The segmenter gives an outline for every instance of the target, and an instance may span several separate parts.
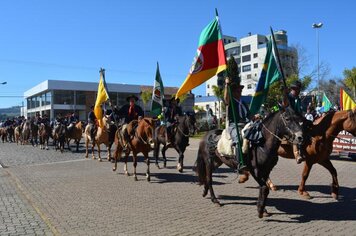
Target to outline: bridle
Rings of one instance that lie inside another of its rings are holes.
[[[135,133],[135,137],[141,141],[143,143],[147,145],[150,145],[150,143],[142,138],[142,136],[138,134],[137,129],[136,127]],[[150,127],[152,135],[152,139],[154,139],[154,127],[153,127],[143,118],[142,120]],[[147,138],[149,137],[146,134]],[[141,120],[140,122],[142,122]]]
[[[294,133],[289,127],[287,124],[287,122],[282,112],[280,115],[282,120],[285,127],[289,132],[292,135],[288,135],[286,138],[286,139],[289,143],[293,143],[294,137],[295,139],[295,135]],[[273,136],[279,140],[281,142],[284,140],[278,136],[271,131],[266,127],[264,123],[262,123],[263,128]]]

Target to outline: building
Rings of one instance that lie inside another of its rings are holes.
[[[50,119],[54,119],[59,114],[66,115],[74,112],[78,115],[80,120],[86,120],[91,106],[95,103],[98,86],[98,83],[92,82],[64,81],[58,80],[46,80],[23,93],[26,100],[26,104],[22,112],[25,117],[33,117],[38,112],[42,115],[46,114]],[[144,104],[140,96],[141,93],[147,86],[113,83],[107,83],[107,86],[111,103],[119,108],[123,105],[127,103],[126,99],[129,95],[134,94],[140,98],[138,104],[146,110],[146,115],[149,108],[148,104]],[[194,95],[187,95],[187,100],[183,103],[185,111],[193,110],[194,100]],[[170,98],[178,89],[178,88],[167,87],[165,97]]]
[[[241,84],[245,86],[242,92],[242,95],[253,95],[262,69],[266,54],[267,48],[267,42],[269,35],[266,36],[258,34],[252,35],[250,32],[247,36],[233,42],[225,44],[225,50],[227,59],[233,56],[238,64],[241,80]],[[296,50],[288,46],[288,41],[287,32],[283,30],[280,30],[275,32],[274,37],[275,35],[276,44],[279,50],[281,62],[285,76],[287,77],[293,74],[297,73],[298,61],[298,56]],[[223,73],[214,77],[207,81],[206,86],[206,96],[214,96],[212,88],[213,85],[219,85],[218,81],[223,81]],[[229,36],[222,37],[230,37]]]

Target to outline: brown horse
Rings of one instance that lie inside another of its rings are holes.
[[[22,143],[22,135],[21,137],[22,130],[22,126],[20,125],[16,127],[14,131],[15,141],[18,146],[19,142],[20,142],[21,145]]]
[[[143,118],[138,121],[134,120],[129,123],[126,130],[128,135],[130,135],[129,147],[125,154],[125,162],[124,171],[126,175],[129,175],[127,168],[127,161],[129,153],[132,151],[133,155],[133,159],[134,173],[133,173],[135,181],[137,181],[136,169],[137,165],[137,154],[141,152],[144,156],[147,166],[146,177],[147,181],[150,181],[150,162],[148,154],[154,147],[154,143],[155,127],[156,120],[151,118]],[[123,146],[122,137],[118,129],[115,136],[115,143],[117,147],[114,154],[114,164],[113,171],[116,171],[118,159],[122,157],[121,156],[123,151]]]
[[[38,135],[39,135],[40,149],[44,149],[48,150],[48,141],[51,134],[51,127],[48,125],[41,123],[39,128]]]
[[[332,195],[336,200],[338,197],[339,186],[337,176],[337,172],[330,160],[330,155],[333,148],[333,142],[339,133],[344,130],[356,136],[356,109],[344,111],[329,112],[323,117],[315,122],[309,133],[311,137],[303,147],[305,151],[306,159],[302,175],[302,179],[298,189],[299,194],[306,198],[310,198],[309,194],[305,189],[305,184],[314,163],[318,163],[327,169],[332,176]],[[293,158],[293,149],[289,146],[281,146],[278,151],[279,155],[286,158]]]
[[[116,126],[114,125],[110,125],[110,119],[104,115],[103,120],[103,128],[99,127],[98,127],[95,135],[94,140],[92,140],[90,132],[90,124],[87,125],[84,132],[85,136],[86,153],[85,157],[88,158],[88,148],[90,142],[92,145],[91,149],[92,151],[92,158],[95,159],[94,150],[95,143],[97,145],[98,151],[98,161],[102,161],[100,153],[101,153],[100,144],[105,144],[107,148],[108,154],[108,161],[112,160],[111,159],[111,147],[114,141],[114,135],[116,131]]]
[[[68,149],[71,150],[70,147],[70,142],[72,138],[76,144],[76,149],[77,153],[79,149],[79,144],[82,137],[82,132],[83,134],[82,127],[82,122],[80,121],[73,126],[71,130],[68,129],[68,131],[66,137],[67,141]]]
[[[302,150],[305,150],[306,161],[305,162],[302,174],[302,179],[297,192],[303,197],[307,199],[311,198],[309,194],[305,189],[305,183],[314,164],[318,163],[327,169],[332,176],[332,183],[331,187],[332,193],[331,192],[333,198],[337,199],[338,197],[339,186],[337,176],[337,172],[330,160],[330,155],[333,148],[333,140],[337,137],[338,133],[344,130],[356,136],[356,108],[355,110],[339,111],[335,112],[331,111],[324,116],[316,120],[308,132],[309,136],[306,143],[302,146]],[[281,145],[278,150],[278,155],[285,158],[294,159],[293,150],[292,146],[288,145]],[[276,190],[277,188],[269,178],[268,184],[271,189]],[[245,182],[248,178],[248,173],[244,178],[240,178],[239,182]]]

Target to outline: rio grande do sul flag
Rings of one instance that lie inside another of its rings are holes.
[[[222,38],[221,28],[218,17],[217,10],[216,12],[216,18],[206,26],[203,30],[200,35],[199,41],[198,48],[191,67],[188,75],[176,94],[176,98],[184,94],[203,83],[215,75],[222,71],[226,69],[226,59],[224,46]]]
[[[340,89],[340,102],[341,110],[347,110],[356,108],[356,104],[350,96],[341,88]]]
[[[103,114],[101,105],[108,100],[109,100],[109,97],[105,80],[105,71],[106,70],[102,69],[100,71],[100,80],[99,82],[97,96],[94,108],[94,112],[97,119],[99,123],[99,126],[102,128],[104,125],[102,120]]]
[[[164,93],[163,81],[162,80],[159,69],[159,65],[157,61],[156,77],[155,78],[153,90],[152,94],[152,98],[151,113],[156,116],[160,115],[162,112],[163,103]]]

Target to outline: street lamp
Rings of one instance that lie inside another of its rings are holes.
[[[319,56],[319,32],[318,28],[319,30],[323,25],[323,23],[319,22],[321,23],[313,23],[312,26],[315,30],[316,28],[317,42],[317,74],[318,88],[318,92],[320,96],[320,73],[319,69],[320,71]]]

